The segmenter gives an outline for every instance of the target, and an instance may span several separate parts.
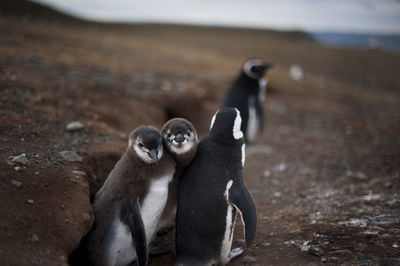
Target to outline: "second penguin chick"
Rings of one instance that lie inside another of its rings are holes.
[[[169,183],[168,199],[163,213],[160,220],[157,231],[167,229],[174,222],[176,214],[178,186],[179,179],[183,174],[184,169],[192,160],[196,154],[198,143],[198,138],[196,130],[192,123],[185,119],[181,118],[174,118],[165,123],[161,131],[162,139],[167,151],[172,155],[176,162],[176,168],[173,180]]]

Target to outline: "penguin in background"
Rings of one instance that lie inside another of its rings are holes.
[[[109,175],[104,184],[96,194],[92,207],[95,217],[94,225],[83,241],[81,254],[85,254],[87,262],[80,261],[80,265],[127,265],[136,260],[138,265],[147,265],[148,259],[148,246],[156,230],[157,225],[165,206],[168,196],[168,187],[173,177],[175,170],[175,162],[169,153],[164,152],[161,134],[153,127],[144,126],[136,129],[130,134],[128,147]]]
[[[252,244],[256,236],[257,218],[255,203],[243,180],[243,168],[245,160],[245,145],[241,125],[241,119],[239,111],[235,108],[222,108],[214,116],[212,120],[210,134],[199,143],[195,157],[187,168],[179,181],[175,239],[176,255],[176,265],[224,265],[237,256],[244,252],[244,246],[231,250],[233,234],[237,213],[241,216],[245,230],[245,242],[246,248]]]
[[[161,135],[166,149],[172,156],[177,164],[176,167],[173,180],[170,182],[169,186],[168,199],[165,208],[161,217],[157,228],[157,232],[167,229],[173,226],[175,220],[177,204],[178,184],[180,176],[181,177],[186,166],[191,162],[195,155],[198,143],[198,138],[196,130],[192,123],[185,119],[181,118],[174,118],[165,123],[161,131]]]
[[[268,81],[265,75],[268,69],[274,66],[270,63],[268,63],[261,59],[250,59],[245,62],[241,72],[226,95],[223,105],[225,107],[235,107],[240,111],[242,119],[243,119],[241,129],[244,134],[246,141],[250,143],[255,141],[257,132],[257,128],[260,133],[262,133],[265,125],[265,117],[262,104],[265,97],[266,88]]]

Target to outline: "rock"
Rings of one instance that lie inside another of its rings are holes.
[[[274,192],[273,195],[275,197],[280,197],[281,196],[281,192]]]
[[[308,241],[305,241],[304,243],[300,245],[300,247],[301,251],[306,252],[308,252],[311,247],[312,246],[308,245]]]
[[[346,173],[347,176],[350,177],[351,177],[358,180],[366,180],[367,178],[366,174],[359,171],[355,172],[350,170],[347,170]]]
[[[360,227],[362,228],[367,226],[367,223],[368,221],[364,219],[352,219],[349,221],[340,222],[337,224],[342,225],[350,226],[355,227]]]
[[[28,61],[33,63],[37,63],[39,61],[37,56],[36,53],[32,52],[26,55],[27,62]]]
[[[60,208],[63,209],[65,209],[65,206],[62,204],[60,204]]]
[[[66,127],[66,130],[69,131],[77,131],[81,130],[85,128],[85,125],[82,123],[78,121],[74,121],[69,123],[68,123]]]
[[[304,73],[302,67],[298,64],[295,63],[291,65],[289,70],[289,74],[292,79],[299,81],[304,79]]]
[[[353,256],[352,252],[348,250],[335,250],[337,251],[332,251],[328,253],[332,255],[340,256],[348,258],[352,258]]]
[[[33,234],[31,239],[34,243],[35,242],[39,241],[39,236],[37,234]]]
[[[308,253],[315,256],[320,256],[324,255],[324,252],[320,247],[316,246],[312,246],[308,249]]]
[[[388,215],[380,215],[376,216],[367,218],[373,223],[379,225],[388,225],[393,224],[400,223],[400,217],[396,216]]]
[[[272,173],[268,170],[267,170],[263,172],[263,176],[265,177],[269,177],[271,174]]]
[[[33,204],[34,202],[34,200],[30,199],[28,199],[27,202],[29,204]]]
[[[249,255],[247,255],[245,256],[243,261],[247,263],[253,263],[257,262],[257,259]]]
[[[285,171],[287,167],[285,163],[281,163],[275,168],[280,172],[281,172]]]
[[[62,156],[62,158],[65,160],[71,162],[81,162],[83,161],[82,157],[75,153],[76,152],[70,151],[62,151],[58,153]]]
[[[330,261],[335,262],[339,261],[339,258],[338,258],[334,256],[332,257],[330,257]]]
[[[325,257],[321,257],[320,261],[323,263],[327,262],[327,259]]]
[[[15,171],[18,171],[22,169],[20,166],[16,166],[14,167]]]
[[[80,177],[84,177],[88,175],[85,173],[86,172],[75,170],[74,170],[71,172],[75,175],[76,175]]]
[[[392,247],[397,248],[400,246],[396,243],[395,242],[392,246]]]
[[[17,187],[21,187],[22,185],[23,184],[19,181],[13,179],[9,182],[12,182],[10,183]]]
[[[20,154],[22,155],[14,156],[10,156],[6,162],[10,165],[18,165],[16,164],[29,165],[30,163],[30,162],[27,157],[26,154]]]
[[[364,201],[374,201],[379,200],[381,199],[381,195],[377,194],[370,194],[363,196],[361,199]]]

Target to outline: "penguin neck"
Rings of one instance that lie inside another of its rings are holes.
[[[122,157],[121,160],[129,161],[131,162],[133,161],[138,163],[136,164],[143,166],[141,167],[150,165],[142,160],[131,147],[128,146],[127,150],[126,151]]]
[[[237,145],[241,147],[241,146],[244,142],[244,138],[236,139],[232,137],[226,137],[226,134],[219,134],[216,132],[211,132],[209,136],[210,140],[211,140],[224,146],[235,146]]]
[[[255,79],[250,77],[246,74],[243,71],[240,76],[238,78],[236,83],[239,84],[245,84],[246,88],[246,90],[253,89],[258,90],[259,83],[259,79]]]
[[[192,148],[188,151],[182,154],[173,153],[171,150],[170,152],[176,162],[178,167],[186,167],[192,160],[194,156],[197,149],[197,144],[194,144]]]

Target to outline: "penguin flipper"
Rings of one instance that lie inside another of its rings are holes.
[[[137,263],[139,266],[143,266],[148,264],[148,252],[146,236],[144,224],[142,218],[140,211],[139,198],[137,198],[134,204],[130,206],[131,211],[129,216],[127,218],[127,223],[130,229],[133,242],[134,243],[137,255]]]
[[[260,133],[263,132],[264,128],[265,119],[263,107],[261,102],[258,98],[255,102],[255,109],[256,111],[259,124],[259,126],[258,128]]]
[[[249,192],[242,178],[234,181],[231,188],[229,192],[229,200],[234,206],[240,214],[245,228],[245,237],[246,247],[249,247],[254,241],[256,235],[257,227],[257,216],[256,207],[253,198]]]

